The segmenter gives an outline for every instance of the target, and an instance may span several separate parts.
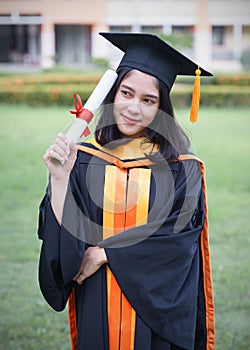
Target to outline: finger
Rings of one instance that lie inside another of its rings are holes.
[[[74,280],[79,284],[80,285],[81,285],[85,279],[84,275],[82,274],[80,274],[78,278]]]
[[[58,152],[53,150],[54,149],[50,149],[49,152],[49,158],[48,156],[47,160],[52,162],[57,161],[61,163],[62,164],[64,164],[66,159],[67,159],[67,156],[63,155],[65,156],[59,154]]]
[[[65,151],[69,152],[69,142],[68,138],[64,135],[62,134],[58,134],[58,135],[54,143],[54,144],[58,144],[61,148],[67,150]]]
[[[66,136],[62,134],[58,134],[58,135],[52,146],[54,145],[58,145],[61,148],[68,154],[70,153],[69,141]]]
[[[50,147],[50,155],[52,151],[53,152],[57,153],[62,159],[66,160],[68,156],[68,152],[66,147],[64,146],[59,145],[61,144],[56,143],[54,144]]]
[[[62,133],[58,133],[54,142],[59,139],[64,143],[66,144],[70,142],[69,141],[67,137]]]
[[[48,161],[49,157],[49,150],[48,148],[43,156],[43,158],[45,162]]]
[[[63,165],[65,161],[65,160],[56,153],[54,153],[51,147],[50,148],[46,150],[45,154],[43,155],[43,159],[47,167],[48,167],[50,162],[57,164],[58,162],[62,164]]]
[[[60,157],[59,159],[57,154],[51,154],[51,150],[49,147],[49,150],[48,148],[43,156],[43,159],[46,165],[48,166],[49,164],[52,160],[53,158],[55,162],[61,162],[62,160]]]
[[[62,133],[60,133],[56,136],[61,140],[62,140],[62,143],[63,141],[66,145],[69,144],[69,141],[66,135]]]
[[[81,272],[79,272],[74,276],[73,280],[76,281],[77,279],[81,274]]]

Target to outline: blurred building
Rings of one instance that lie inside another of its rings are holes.
[[[53,66],[57,61],[64,64],[87,65],[93,58],[109,58],[114,62],[120,58],[121,53],[113,48],[102,37],[98,36],[98,31],[153,32],[169,34],[174,33],[189,33],[193,38],[193,45],[186,53],[197,62],[201,62],[206,68],[222,70],[239,70],[241,66],[241,59],[243,54],[250,50],[250,0],[90,0],[0,0],[0,63],[19,64],[48,68]]]

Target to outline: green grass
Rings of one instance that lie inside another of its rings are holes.
[[[0,132],[1,170],[0,181],[0,243],[0,350],[27,350],[70,349],[67,319],[67,312],[57,313],[50,309],[42,297],[37,283],[37,266],[41,242],[36,237],[38,206],[44,192],[47,180],[47,172],[42,160],[42,156],[47,146],[51,143],[58,132],[62,130],[72,120],[67,108],[33,108],[25,106],[2,106],[0,108],[1,127]],[[250,273],[249,244],[249,196],[250,188],[249,175],[250,171],[249,154],[250,109],[201,109],[198,124],[192,124],[187,121],[188,110],[175,111],[183,125],[188,131],[198,155],[206,164],[210,224],[210,236],[216,315],[217,350],[245,350],[250,349],[249,321],[250,303],[249,277]]]
[[[0,272],[1,276],[0,293],[0,350],[59,349],[70,349],[67,322],[67,313],[58,314],[51,310],[42,298],[37,281],[37,266],[40,246],[41,242],[36,237],[38,204],[44,192],[47,180],[47,173],[43,163],[42,156],[47,146],[71,119],[67,110],[58,108],[28,108],[24,106],[0,106],[1,124],[0,139],[1,167],[0,186],[1,190],[0,199],[0,212],[1,216],[0,231]]]

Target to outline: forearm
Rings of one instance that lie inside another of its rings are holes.
[[[60,179],[56,179],[53,177],[51,177],[51,205],[56,218],[59,224],[61,225],[62,219],[63,211],[67,190],[69,179],[69,175],[66,176]]]

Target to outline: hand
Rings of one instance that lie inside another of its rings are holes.
[[[85,252],[80,269],[76,276],[72,279],[75,281],[79,284],[82,284],[84,280],[92,275],[104,264],[108,262],[106,254],[104,248],[96,247],[89,247]]]
[[[77,151],[76,146],[74,142],[70,142],[64,134],[60,133],[56,139],[53,143],[47,150],[43,157],[45,163],[52,177],[53,177],[57,180],[69,175],[72,169],[76,159],[76,155]]]

